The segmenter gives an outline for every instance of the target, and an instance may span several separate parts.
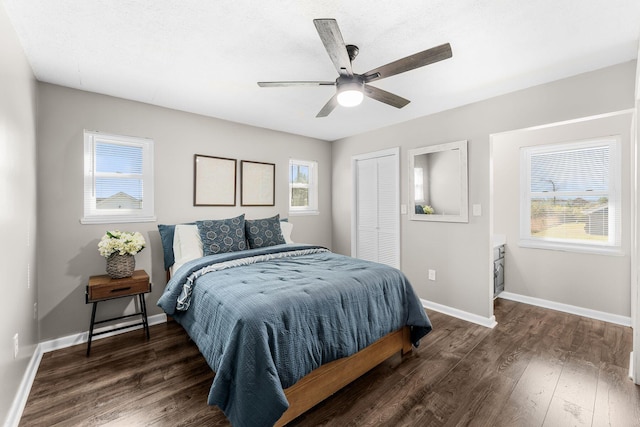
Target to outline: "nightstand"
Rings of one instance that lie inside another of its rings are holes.
[[[135,327],[142,325],[146,333],[147,340],[150,338],[146,304],[143,294],[151,292],[151,285],[148,274],[143,270],[136,270],[131,277],[119,279],[113,279],[107,275],[90,276],[86,292],[86,303],[93,303],[90,327],[87,348],[87,356],[91,355],[90,354],[92,339],[95,336],[120,330]],[[96,309],[99,302],[122,297],[138,297],[140,310],[138,312],[128,315],[106,319],[99,321],[95,321]],[[94,326],[99,324],[121,319],[128,318],[134,316],[141,316],[141,322],[94,333]]]

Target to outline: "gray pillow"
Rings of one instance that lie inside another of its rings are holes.
[[[160,235],[163,248],[164,264],[165,270],[169,270],[170,267],[173,266],[175,262],[175,258],[173,250],[174,233],[175,229],[175,224],[164,225],[159,223],[158,228]],[[186,223],[192,225],[196,223]]]
[[[279,214],[273,217],[254,220],[245,220],[245,233],[251,249],[277,245],[286,243],[281,231]]]
[[[245,225],[244,214],[237,217],[220,220],[205,220],[196,222],[203,245],[204,256],[221,253],[239,251],[247,249],[245,237]]]

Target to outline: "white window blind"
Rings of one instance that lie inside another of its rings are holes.
[[[293,215],[300,214],[318,214],[318,192],[317,169],[317,162],[313,161],[295,160],[291,159],[289,163],[289,213]]]
[[[97,132],[85,131],[85,140],[84,144],[85,156],[84,215],[81,223],[105,223],[155,221],[153,203],[153,141],[149,139],[106,134]]]
[[[521,245],[527,247],[596,252],[619,251],[621,246],[620,165],[618,141],[615,137],[602,140],[583,141],[553,145],[521,148]]]

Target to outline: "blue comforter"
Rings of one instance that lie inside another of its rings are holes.
[[[158,305],[184,327],[216,374],[209,394],[208,403],[220,407],[234,426],[272,426],[289,406],[283,391],[314,369],[327,362],[354,354],[389,333],[405,325],[411,326],[411,339],[415,346],[431,329],[431,324],[406,277],[398,269],[332,253],[319,247],[306,245],[280,245],[266,248],[209,256],[189,262],[179,269],[167,285]]]

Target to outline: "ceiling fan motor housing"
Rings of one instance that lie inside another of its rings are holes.
[[[351,76],[346,76],[340,75],[336,80],[336,84],[338,91],[343,90],[356,90],[363,91],[364,86],[365,82],[361,75],[355,74]]]
[[[336,79],[336,90],[338,103],[343,106],[347,107],[359,105],[362,101],[364,94],[364,88],[365,82],[361,75],[346,76],[342,75]]]

